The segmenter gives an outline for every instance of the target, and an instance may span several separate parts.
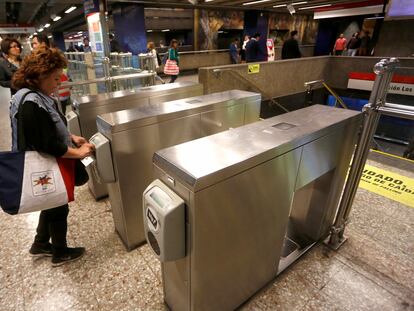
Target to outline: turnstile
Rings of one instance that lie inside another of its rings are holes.
[[[182,82],[167,84],[138,88],[134,90],[120,91],[95,95],[84,96],[73,100],[73,111],[67,114],[68,126],[71,132],[74,134],[82,136],[88,139],[97,131],[96,122],[97,115],[128,109],[144,105],[160,103],[188,97],[202,95],[203,93],[203,85],[196,83],[195,82]],[[106,185],[98,182],[93,174],[88,170],[90,177],[88,184],[92,194],[97,199],[104,197],[108,195]]]
[[[145,191],[143,198],[145,227],[148,242],[162,262],[164,299],[172,310],[234,310],[270,281],[318,241],[326,237],[332,224],[355,144],[358,129],[361,122],[361,113],[353,111],[316,105],[232,130],[171,147],[156,152],[153,159],[156,179]],[[178,215],[182,216],[181,223],[186,223],[180,229]],[[183,203],[185,211],[180,213]],[[168,244],[166,238],[175,245]]]
[[[170,146],[213,134],[259,120],[261,98],[261,94],[237,90],[227,91],[162,103],[145,105],[138,108],[111,113],[98,116],[97,123],[99,132],[111,141],[112,158],[116,181],[108,184],[109,197],[116,229],[128,250],[132,249],[145,242],[141,199],[142,193],[153,177],[152,158],[155,151]]]

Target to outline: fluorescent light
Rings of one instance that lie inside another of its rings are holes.
[[[44,25],[44,28],[46,28],[50,27],[50,24],[48,23]]]
[[[279,4],[281,5],[276,5],[272,7],[274,8],[285,7],[288,5],[286,4]]]
[[[34,35],[37,35],[39,33],[35,32],[34,31]]]
[[[38,32],[41,32],[45,29],[41,28],[40,28],[39,27]]]
[[[325,5],[321,5],[306,7],[298,8],[298,10],[304,10],[317,8],[326,7],[332,6],[332,4],[323,4]]]
[[[79,32],[76,33],[78,34],[83,34],[83,31],[79,31]]]
[[[164,32],[169,32],[171,30],[169,29],[164,29],[160,31]]]
[[[211,2],[215,0],[213,0],[205,0],[205,2]]]
[[[145,32],[152,32],[154,31],[150,29]]]
[[[51,38],[52,38],[52,35],[50,35],[46,37]]]
[[[67,14],[68,14],[75,10],[77,7],[75,6],[73,6],[71,7],[64,12]]]
[[[243,5],[247,6],[248,5],[252,5],[262,3],[272,1],[270,0],[257,0],[259,1],[255,1],[243,3]]]
[[[71,37],[70,35],[69,39],[73,39],[72,35]]]
[[[292,3],[292,5],[296,5],[305,4],[309,2],[307,1],[304,1],[300,2]]]
[[[54,20],[55,22],[61,19],[61,17],[59,16],[57,16],[53,18],[53,22]]]
[[[218,33],[224,33],[224,31],[218,31]]]

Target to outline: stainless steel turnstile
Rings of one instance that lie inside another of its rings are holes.
[[[147,239],[162,263],[164,299],[172,310],[234,310],[298,258],[316,242],[326,237],[332,224],[349,165],[361,119],[361,113],[348,110],[316,105],[231,130],[158,151],[154,154],[155,180],[144,192],[144,210]],[[174,240],[174,246],[167,243]]]
[[[73,134],[80,135],[88,139],[97,131],[96,122],[97,115],[133,108],[143,105],[159,103],[203,94],[203,85],[192,82],[180,82],[139,88],[134,90],[120,91],[102,94],[85,96],[78,98],[73,101],[73,111],[67,114],[69,128]],[[90,174],[89,188],[96,199],[104,197],[108,195],[106,185],[97,182],[93,174]]]
[[[137,108],[98,116],[97,123],[99,132],[110,140],[116,182],[108,183],[109,196],[116,229],[127,248],[130,250],[145,242],[141,200],[142,193],[153,177],[152,156],[159,149],[213,134],[259,120],[261,96],[257,93],[236,90],[228,91],[157,104],[144,105]]]

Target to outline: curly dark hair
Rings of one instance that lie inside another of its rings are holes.
[[[26,88],[35,89],[39,89],[40,80],[46,77],[56,70],[66,68],[67,64],[67,61],[62,52],[55,48],[41,47],[25,57],[21,65],[12,77],[12,86],[16,89]]]

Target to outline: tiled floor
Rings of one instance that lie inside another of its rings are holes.
[[[53,269],[48,258],[32,259],[28,254],[37,223],[37,214],[11,216],[0,212],[0,311],[21,310],[168,310],[163,301],[160,265],[147,245],[128,253],[116,234],[108,201],[95,202],[85,186],[76,190],[76,203],[71,204],[68,239],[70,245],[87,247],[87,254],[79,261]],[[357,193],[347,232],[349,239],[338,251],[333,251],[322,245],[316,246],[297,262],[265,288],[260,291],[239,309],[244,310],[348,310],[414,310],[414,241],[412,234],[414,227],[414,209],[361,189]],[[376,156],[369,164],[414,178],[414,164],[384,161]],[[7,134],[1,126],[0,149],[8,144]],[[3,114],[5,110],[1,108],[0,126],[9,118]]]

